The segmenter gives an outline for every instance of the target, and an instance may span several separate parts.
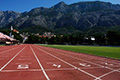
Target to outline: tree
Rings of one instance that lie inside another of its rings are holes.
[[[111,45],[120,45],[120,34],[118,32],[112,31],[108,31],[107,34],[107,40],[110,46]]]
[[[33,43],[31,44],[35,43],[39,43],[40,39],[39,37],[34,35],[30,35],[26,41],[26,43]]]
[[[95,43],[98,45],[105,45],[106,43],[105,35],[100,34],[96,34],[95,37]]]

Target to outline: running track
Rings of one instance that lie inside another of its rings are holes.
[[[76,53],[74,52],[57,49],[46,47],[41,46],[37,45],[27,44],[21,44],[23,45],[5,46],[1,46],[0,49],[0,80],[120,80],[120,61],[118,60],[111,59],[100,57],[89,55],[88,55],[81,53]]]

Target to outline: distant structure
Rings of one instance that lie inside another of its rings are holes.
[[[4,34],[0,32],[0,41],[7,41],[8,40],[13,41],[16,40],[12,38],[7,35]]]
[[[1,32],[0,33],[0,43],[4,43],[9,45],[10,44],[19,44],[19,41],[15,39],[13,39],[14,37],[14,35],[12,35],[12,31],[18,33],[19,33],[17,30],[13,29],[12,25],[10,31],[11,29],[10,34],[9,36]]]
[[[24,44],[25,42],[28,38],[29,37],[24,37],[23,42]]]
[[[55,33],[47,32],[45,32],[41,35],[37,34],[37,36],[47,38],[45,37],[52,38],[50,37],[55,37],[57,36],[53,34]]]
[[[25,42],[28,38],[29,34],[24,32],[21,34],[20,35],[23,39],[23,43],[25,43]]]
[[[11,38],[11,37],[0,32],[0,43],[11,44],[12,44],[20,42],[15,39]]]
[[[13,32],[19,33],[20,32],[15,29],[13,29]]]

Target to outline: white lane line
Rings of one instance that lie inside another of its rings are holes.
[[[43,70],[41,69],[29,69],[27,70],[3,70],[0,72],[22,72],[20,71],[25,72],[31,72],[29,71],[34,72],[32,71],[38,72]],[[59,69],[45,69],[45,71],[56,71],[69,70],[76,70],[73,68],[61,68]]]
[[[96,78],[95,80],[99,79],[112,73],[116,71],[111,71],[109,72],[104,74]]]
[[[101,78],[110,74],[117,71],[118,73],[120,69],[116,69],[118,70],[114,70],[104,74],[98,77],[99,78]]]
[[[79,60],[89,63],[94,64],[92,65],[96,65],[102,67],[104,67],[102,65],[95,63],[82,59],[72,56],[64,54],[63,53],[63,51],[60,51],[55,49],[55,51],[57,51],[57,54],[58,54],[66,56]],[[47,49],[47,50],[52,51],[52,50]],[[59,51],[59,52],[58,53],[58,51]],[[65,51],[65,53],[66,53],[66,52]],[[55,52],[55,53],[56,53],[56,52]]]
[[[0,52],[0,54],[13,50],[18,48],[20,47],[15,48],[17,47],[7,50]]]
[[[15,57],[19,55],[19,53],[20,53],[24,50],[26,46],[20,50],[16,55],[3,66],[0,70],[1,71],[12,61]]]
[[[15,63],[18,64],[33,64],[30,62],[18,62],[20,63]]]
[[[61,55],[67,56],[72,58],[83,61],[88,63],[90,63],[94,65],[96,65],[99,66],[103,68],[103,67],[107,69],[114,71],[115,69],[109,67],[107,67],[100,64],[98,64],[94,62],[89,61],[82,59],[73,56],[67,55],[67,54],[62,54],[63,51],[60,52],[59,50],[56,50],[56,51],[59,51],[59,52],[57,52],[59,54]],[[50,49],[49,51],[51,51]],[[117,72],[119,72],[118,70]],[[47,49],[48,50],[48,49]],[[56,52],[55,52],[56,53]],[[66,52],[65,53],[66,53]]]
[[[70,57],[76,59],[87,62],[92,64],[97,65],[103,68],[105,68],[111,70],[113,70],[109,72],[104,74],[99,77],[98,77],[94,80],[102,80],[100,78],[104,77],[105,76],[110,74],[111,73],[116,72],[120,72],[118,68],[117,70],[106,66],[103,66],[99,64],[91,62],[86,60],[80,59],[79,58],[68,55],[64,54],[62,54],[60,53],[64,51],[62,51],[60,52],[61,51],[57,50],[56,51],[60,51],[58,52],[56,52],[62,55]],[[50,49],[49,51],[51,51]],[[48,50],[48,49],[47,48],[47,50]]]
[[[38,58],[35,53],[31,46],[30,47],[37,61],[43,72],[47,80],[51,80],[50,79],[44,69]]]
[[[28,60],[28,61],[32,59],[23,59],[20,58],[17,60],[22,61],[27,61]]]
[[[111,60],[108,61],[108,59],[102,59],[104,60],[96,61],[102,63],[102,64],[106,63],[110,63],[114,65],[119,64],[120,62],[120,61],[114,61],[116,60],[112,61],[114,60],[109,61]]]
[[[82,69],[101,69],[101,67],[79,67]]]
[[[47,71],[55,71],[60,70],[58,71],[67,70],[75,70],[75,68],[58,68],[60,69],[56,68],[58,69],[44,69]]]
[[[49,55],[65,63],[66,64],[67,64],[72,67],[88,75],[94,78],[98,78],[97,77],[81,69],[73,65],[62,59],[56,56],[55,56],[48,52],[39,48],[35,47],[36,48],[43,52],[44,52]]]
[[[15,72],[26,71],[24,72],[29,71],[43,71],[40,69],[30,69],[28,70],[3,70],[0,72]]]
[[[103,77],[109,74],[116,71],[119,72],[118,70],[115,70],[106,66],[101,66],[103,65],[98,64],[88,61],[81,59],[79,59],[79,58],[68,55],[64,54],[61,54],[62,50],[61,53],[59,50],[58,54],[59,53],[62,55],[70,57],[76,59],[87,62],[92,64],[97,65],[101,67],[106,68],[112,70],[110,73],[109,72],[102,75],[100,76],[104,76]],[[95,79],[98,80],[99,79],[100,80],[101,77],[99,77]],[[57,49],[56,51],[58,51]],[[51,51],[51,50],[50,49],[50,51]],[[107,64],[107,63],[106,62],[106,64]]]

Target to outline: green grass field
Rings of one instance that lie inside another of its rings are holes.
[[[0,46],[4,46],[2,43]]]
[[[116,59],[120,59],[120,47],[106,47],[92,46],[77,46],[63,45],[41,45],[43,46],[56,48],[61,49],[67,50],[71,51],[84,53],[89,54],[100,56],[112,58]]]

